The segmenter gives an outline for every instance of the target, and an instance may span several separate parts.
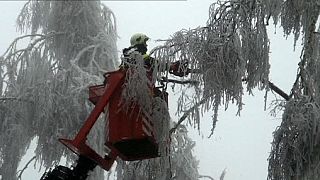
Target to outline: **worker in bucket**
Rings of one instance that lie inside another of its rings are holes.
[[[145,67],[153,69],[155,64],[155,59],[151,57],[147,54],[148,49],[147,48],[147,42],[150,38],[146,35],[142,33],[137,33],[133,35],[132,35],[130,39],[130,42],[131,46],[127,48],[123,49],[123,53],[124,57],[128,56],[133,52],[138,52],[143,56],[144,62]],[[173,75],[181,77],[186,76],[189,74],[190,69],[187,68],[188,64],[186,63],[181,63],[180,61],[176,61],[176,62],[170,64],[169,69],[169,73],[173,74]]]

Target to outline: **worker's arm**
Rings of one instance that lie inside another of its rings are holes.
[[[174,75],[177,76],[181,77],[186,76],[191,72],[191,69],[188,68],[188,64],[187,62],[181,63],[181,61],[177,61],[175,62],[174,62],[170,64],[169,73]]]
[[[169,73],[174,75],[177,76],[181,77],[186,76],[190,73],[191,73],[191,69],[188,68],[188,64],[187,62],[183,63],[180,62],[182,61],[178,61],[165,65],[169,67]],[[152,57],[151,57],[148,55],[144,55],[145,66],[150,67],[156,68],[154,67],[155,65],[157,60]]]

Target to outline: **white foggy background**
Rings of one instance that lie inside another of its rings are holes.
[[[194,154],[199,161],[199,173],[202,175],[208,175],[218,180],[223,170],[226,169],[227,173],[224,180],[262,180],[267,178],[267,174],[268,164],[267,160],[271,147],[272,137],[272,133],[281,122],[281,113],[276,117],[270,116],[270,109],[264,110],[264,98],[265,92],[254,90],[254,96],[244,96],[244,105],[240,117],[236,116],[237,108],[231,104],[228,111],[224,111],[224,106],[220,109],[218,120],[214,134],[210,139],[207,138],[210,133],[211,127],[211,114],[209,113],[202,118],[201,125],[201,133],[189,126],[189,135],[196,143]],[[124,48],[129,46],[129,40],[131,35],[135,33],[140,32],[147,34],[151,39],[149,42],[149,51],[158,44],[154,40],[161,39],[166,39],[175,32],[184,29],[192,29],[200,26],[204,26],[209,16],[208,10],[210,5],[215,0],[159,1],[119,1],[103,1],[114,13],[116,17],[118,36],[119,34],[118,47],[119,52]],[[277,28],[277,34],[274,34],[275,30],[274,26],[270,24],[269,31],[269,35],[271,47],[270,56],[270,81],[279,87],[287,93],[289,93],[296,76],[297,64],[299,60],[300,52],[301,48],[299,46],[294,53],[293,49],[293,38],[289,37],[286,41],[281,29]],[[19,35],[16,31],[15,22],[17,16],[26,1],[0,1],[0,31],[0,55],[2,55],[14,38]],[[39,170],[38,166],[35,170],[32,162],[22,177],[23,180],[32,180],[40,179],[44,169]],[[34,143],[32,143],[28,152],[21,162],[19,169],[23,168],[25,164],[33,155]],[[179,118],[174,116],[176,100],[171,95],[169,98],[170,109],[173,120],[177,121]],[[270,103],[274,98],[273,94],[269,92],[268,97],[267,108],[269,108]]]

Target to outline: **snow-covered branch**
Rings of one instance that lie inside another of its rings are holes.
[[[242,108],[242,97],[244,93],[244,86],[242,82],[243,77],[247,79],[246,91],[250,94],[253,88],[257,87],[262,90],[269,86],[263,82],[268,81],[269,67],[269,41],[267,36],[265,18],[269,13],[264,9],[265,5],[259,1],[218,1],[212,4],[209,11],[210,15],[206,25],[198,28],[187,30],[182,30],[175,33],[171,38],[166,40],[164,45],[154,49],[153,52],[156,58],[167,63],[174,62],[178,60],[188,64],[190,69],[198,69],[200,73],[195,73],[190,76],[192,81],[196,81],[200,82],[201,90],[195,90],[195,95],[192,97],[182,97],[179,99],[189,99],[195,103],[200,99],[211,94],[211,98],[201,106],[199,106],[202,112],[210,110],[214,112],[213,127],[217,119],[218,106],[224,105],[226,110],[229,103],[235,103],[238,107],[239,112]],[[186,111],[184,106],[186,102],[179,102],[178,107],[179,111],[178,114]],[[194,115],[193,122],[198,125],[199,116]]]
[[[0,127],[7,130],[0,133],[0,151],[1,155],[0,166],[2,178],[7,179],[17,178],[16,169],[21,158],[24,154],[27,146],[34,137],[38,137],[36,152],[37,163],[45,167],[51,167],[60,161],[62,155],[70,155],[57,141],[58,137],[72,136],[79,128],[91,108],[87,101],[87,89],[88,85],[103,83],[103,78],[102,74],[106,71],[114,69],[117,64],[116,36],[113,13],[99,1],[41,1],[31,0],[25,4],[17,20],[19,31],[30,33],[15,39],[0,58],[0,78],[1,106],[0,115]],[[102,140],[104,136],[98,136],[92,146],[103,146]],[[92,175],[93,179],[102,179],[101,170],[99,175]],[[102,134],[103,128],[93,130]],[[69,162],[73,156],[67,156]],[[29,100],[31,104],[23,100]],[[29,44],[24,46],[25,41]]]

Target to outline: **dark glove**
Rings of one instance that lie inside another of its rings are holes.
[[[177,62],[171,63],[169,71],[169,73],[173,74],[173,75],[181,77],[186,76],[190,73],[190,69],[188,67],[188,63],[186,62],[182,63],[179,61],[175,61]]]

